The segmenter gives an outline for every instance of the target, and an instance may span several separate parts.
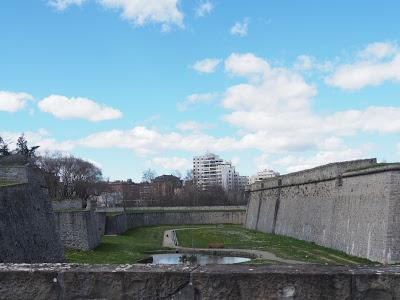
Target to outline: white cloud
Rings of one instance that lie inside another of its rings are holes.
[[[353,63],[341,65],[336,68],[333,74],[325,79],[325,82],[329,85],[340,88],[344,90],[358,90],[367,86],[376,86],[381,84],[386,81],[400,81],[400,53],[394,45],[389,43],[375,43],[369,45],[357,55],[360,59]]]
[[[259,156],[254,158],[254,163],[257,167],[257,171],[261,171],[267,169],[271,169],[269,162],[269,157],[266,153],[263,154]],[[257,172],[253,172],[254,174]]]
[[[114,148],[129,149],[139,154],[143,155],[160,152],[168,150],[177,150],[197,152],[207,151],[206,150],[219,152],[228,150],[235,144],[236,140],[230,137],[215,138],[216,137],[200,133],[193,133],[185,135],[175,132],[171,132],[164,134],[158,131],[142,126],[137,126],[129,130],[112,130],[95,133],[84,138],[77,142],[79,145],[94,148]]]
[[[216,67],[218,66],[221,61],[221,59],[213,58],[208,58],[198,61],[197,61],[193,64],[192,68],[198,72],[203,73],[211,73],[215,72]]]
[[[211,102],[217,98],[218,94],[216,93],[204,93],[202,94],[192,94],[186,97],[184,101],[180,102],[177,103],[177,106],[178,110],[183,111],[187,110],[190,106],[200,103],[207,103]]]
[[[264,60],[258,57],[251,53],[242,54],[232,53],[225,61],[225,71],[232,75],[245,77],[253,81],[258,81],[262,79],[266,76],[271,72],[269,63]]]
[[[26,93],[17,93],[6,91],[0,91],[0,111],[10,112],[14,112],[18,111],[22,109],[26,106],[27,102],[34,99],[33,96],[30,95]]]
[[[106,120],[117,119],[122,117],[122,113],[118,110],[101,104],[99,104],[92,100],[85,98],[78,97],[74,98],[68,98],[64,96],[56,95],[52,95],[41,100],[38,104],[41,111],[51,113],[56,117],[62,119],[71,119],[76,118],[81,119],[85,119],[93,122]]]
[[[226,108],[237,110],[250,110],[253,112],[260,112],[260,110],[270,111],[275,116],[277,111],[283,111],[287,113],[288,109],[298,112],[309,108],[309,99],[316,94],[316,89],[314,86],[307,84],[301,76],[295,72],[282,68],[271,68],[265,60],[248,53],[243,55],[237,54],[232,54],[225,62],[225,68],[227,72],[237,75],[245,76],[254,82],[231,86],[227,89],[223,103]],[[254,81],[254,77],[259,80]]]
[[[231,27],[230,31],[231,35],[236,35],[242,37],[246,36],[248,32],[249,18],[245,18],[242,22],[237,22]]]
[[[345,161],[364,158],[367,156],[369,146],[367,145],[356,149],[346,146],[343,141],[335,137],[331,137],[323,141],[320,145],[320,150],[316,154],[307,157],[301,156],[288,155],[273,162],[276,164],[285,167],[287,172],[294,172],[315,167],[321,165],[334,162],[341,161]]]
[[[232,54],[225,62],[225,68],[228,73],[245,77],[249,81],[228,87],[224,94],[222,103],[225,108],[231,111],[223,116],[224,120],[238,128],[241,136],[233,145],[233,149],[259,149],[265,158],[272,154],[281,154],[291,152],[312,151],[319,150],[318,156],[314,159],[315,163],[324,163],[334,158],[333,150],[327,148],[321,149],[321,140],[331,141],[330,145],[331,149],[334,141],[329,139],[336,136],[356,135],[360,132],[387,134],[393,134],[400,133],[400,108],[380,106],[372,106],[359,110],[347,110],[329,114],[318,114],[312,110],[312,101],[317,92],[316,87],[306,82],[299,73],[291,69],[271,67],[267,61],[248,52],[247,54]],[[341,149],[335,160],[356,158],[359,153],[353,149]],[[297,163],[298,166],[313,165],[310,160]]]
[[[312,57],[305,55],[302,55],[298,56],[296,61],[294,65],[294,69],[302,71],[307,71],[312,69],[314,65],[314,60]]]
[[[107,8],[119,10],[121,11],[121,17],[125,20],[129,21],[139,26],[142,26],[148,23],[158,23],[162,24],[162,31],[170,31],[171,25],[176,25],[183,28],[183,14],[178,7],[178,0],[97,0],[101,5]]]
[[[48,3],[48,4],[56,9],[56,10],[61,11],[65,10],[66,9],[70,6],[75,5],[80,6],[81,4],[87,0],[49,0]]]
[[[203,1],[198,4],[198,5],[195,9],[195,15],[198,17],[203,17],[209,14],[213,11],[214,7],[213,3],[210,1]]]
[[[171,170],[178,170],[183,171],[191,168],[191,163],[188,159],[174,156],[175,157],[156,157],[150,160],[150,165],[160,167],[164,169]]]
[[[260,131],[255,133],[249,133],[240,138],[228,136],[218,137],[199,132],[190,132],[186,134],[175,132],[162,133],[159,131],[142,126],[137,126],[129,130],[112,130],[94,133],[76,142],[77,145],[93,148],[112,148],[129,149],[140,155],[146,155],[168,151],[178,151],[201,152],[209,151],[214,152],[221,152],[235,150],[255,149],[268,153],[276,153],[280,151],[300,150],[308,146],[309,141],[304,139],[304,137],[297,137],[293,134],[289,136],[272,135],[267,132]]]
[[[176,126],[179,130],[184,131],[188,131],[199,132],[204,129],[211,128],[211,125],[208,123],[202,123],[194,121],[185,121],[187,122],[182,122],[177,124]]]
[[[334,131],[336,134],[343,135],[353,135],[360,131],[372,133],[387,134],[400,134],[400,107],[380,106],[370,106],[363,110],[354,110],[340,111],[328,116],[325,120],[325,128],[330,131]]]
[[[378,42],[374,43],[372,43],[368,45],[365,49],[360,52],[359,55],[361,58],[368,59],[372,59],[376,58],[377,59],[381,59],[392,55],[396,53],[398,50],[396,45],[392,43]]]

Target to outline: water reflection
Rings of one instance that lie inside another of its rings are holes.
[[[250,258],[238,257],[227,257],[211,255],[199,254],[191,254],[174,253],[170,254],[158,254],[152,255],[153,260],[152,264],[197,264],[201,265],[214,264],[232,264],[250,261]]]

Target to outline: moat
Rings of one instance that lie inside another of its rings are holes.
[[[173,265],[177,264],[182,265],[180,264],[190,265],[195,264],[199,265],[220,264],[235,264],[240,263],[247,262],[251,260],[250,258],[240,257],[234,257],[213,255],[199,254],[177,253],[167,253],[165,254],[155,254],[151,256],[152,260],[151,264]]]

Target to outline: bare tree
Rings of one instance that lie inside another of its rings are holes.
[[[37,157],[36,161],[36,165],[42,170],[48,187],[50,196],[54,199],[61,198],[61,188],[60,175],[62,164],[62,157],[60,153],[56,152],[57,153],[50,154],[48,153],[45,155]]]
[[[144,171],[143,170],[142,181],[143,182],[151,183],[154,179],[156,177],[156,173],[155,171],[151,169],[148,169]]]
[[[55,154],[51,155],[47,154],[38,158],[37,163],[38,167],[44,171],[50,194],[54,198],[62,199],[73,198],[79,198],[83,200],[87,200],[92,196],[99,195],[105,188],[102,179],[102,174],[101,170],[90,162],[71,156],[64,157],[59,154]]]
[[[184,180],[187,181],[192,181],[193,179],[193,169],[189,169],[191,170],[187,170],[186,173]]]

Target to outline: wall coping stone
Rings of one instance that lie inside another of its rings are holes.
[[[112,272],[113,273],[119,272],[128,273],[132,272],[136,273],[141,272],[173,272],[196,273],[217,273],[224,274],[241,273],[245,274],[262,273],[269,274],[271,273],[289,275],[288,274],[304,275],[344,274],[353,275],[357,274],[368,275],[395,275],[400,277],[400,265],[378,265],[373,266],[359,265],[339,265],[329,266],[314,264],[296,264],[274,265],[245,265],[241,264],[225,265],[207,265],[203,266],[195,265],[188,266],[182,265],[163,265],[141,264],[81,264],[59,263],[13,264],[15,263],[0,263],[0,273],[15,272],[71,272],[94,273]]]
[[[400,163],[396,163],[396,164],[387,165],[383,166],[373,166],[369,168],[358,170],[350,171],[343,173],[342,177],[350,177],[364,175],[372,174],[377,173],[393,171],[400,171]]]
[[[332,163],[301,171],[287,174],[266,179],[262,181],[252,184],[251,187],[250,192],[280,188],[324,182],[338,179],[338,177],[348,177],[391,171],[400,171],[400,164],[395,164],[383,166],[374,166],[376,163],[376,159],[363,159],[365,160],[346,161],[344,162]],[[340,172],[340,167],[348,163],[358,163],[365,164],[365,169],[351,171],[351,167]],[[338,170],[331,170],[330,174],[324,174],[318,175],[318,172],[322,172],[333,168],[338,165]],[[308,179],[307,177],[312,177]]]
[[[150,265],[90,265],[68,264],[0,264],[0,299],[140,299],[306,299],[399,299],[400,266],[332,266],[310,265],[271,265],[265,266],[243,265],[210,265],[206,266]]]

